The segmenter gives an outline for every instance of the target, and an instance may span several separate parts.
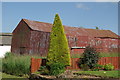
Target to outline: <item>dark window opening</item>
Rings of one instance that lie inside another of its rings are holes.
[[[20,47],[20,53],[21,55],[25,53],[25,51],[26,47]]]

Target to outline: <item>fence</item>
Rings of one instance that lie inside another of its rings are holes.
[[[31,58],[31,70],[30,68],[31,72],[31,73],[35,72],[40,68],[42,59],[39,59]]]
[[[114,65],[114,69],[120,69],[120,57],[101,57],[101,58],[98,63],[99,64],[104,65],[110,63],[112,63]]]
[[[114,69],[120,69],[120,64],[119,60],[120,62],[120,57],[101,57],[99,61],[98,60],[98,64],[104,65],[110,63],[112,63],[114,65]],[[31,73],[32,73],[38,70],[40,66],[44,64],[45,66],[46,61],[41,59],[37,59],[31,58]],[[80,69],[78,66],[78,61],[81,59],[79,58],[71,58],[71,66],[70,66],[65,69],[71,69],[72,71],[72,69],[76,70]]]

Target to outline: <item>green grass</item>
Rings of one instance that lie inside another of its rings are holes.
[[[81,58],[82,53],[80,54],[71,54],[71,58]]]
[[[100,56],[101,57],[120,57],[120,54],[118,53],[102,53],[101,51]],[[71,54],[71,58],[81,58],[82,57],[82,53],[78,54]]]
[[[2,73],[2,78],[24,78],[26,77],[21,77],[17,76],[4,73]]]
[[[2,73],[0,72],[2,75],[2,80],[30,80],[26,77],[21,77],[17,76],[4,73]]]
[[[100,57],[120,57],[120,54],[118,53],[100,53]]]
[[[120,71],[79,71],[75,73],[80,74],[86,74],[99,76],[103,77],[107,77],[120,78],[120,73],[119,75]]]

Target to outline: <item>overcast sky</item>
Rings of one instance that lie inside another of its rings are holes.
[[[107,1],[111,1],[111,2],[98,2],[99,0],[93,0],[97,2],[16,2],[3,2],[2,5],[2,25],[2,32],[12,32],[20,21],[20,20],[24,18],[27,19],[43,22],[53,23],[54,17],[57,12],[60,16],[64,25],[72,26],[75,27],[79,27],[90,28],[95,29],[95,26],[97,26],[101,29],[110,30],[118,34],[118,3],[116,2],[112,2],[113,1],[111,0],[105,0]]]

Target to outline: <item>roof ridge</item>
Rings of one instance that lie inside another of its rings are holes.
[[[63,25],[65,28],[65,32],[70,35],[73,35],[75,33],[77,35],[86,36],[84,35],[91,36],[98,37],[96,36],[101,37],[108,37],[106,36],[113,37],[118,37],[116,36],[118,35],[110,30],[104,30],[94,29],[86,28],[74,27]],[[54,24],[50,23],[49,23],[37,21],[26,19],[21,19],[33,30],[42,31],[47,32],[51,32],[52,26]]]
[[[52,25],[52,23],[42,22],[33,20],[27,19],[21,19],[23,20],[27,23],[26,21],[31,21],[41,23],[46,23]],[[62,26],[69,27],[81,29],[89,29],[90,31],[90,29],[91,28],[85,28],[75,27],[64,25]],[[91,30],[101,30],[99,29],[91,29]],[[109,31],[111,31],[110,29]],[[105,29],[105,31],[106,31],[106,30]]]
[[[53,24],[52,23],[42,22],[33,20],[27,19],[21,19],[26,22],[27,21],[31,21],[41,23]]]

